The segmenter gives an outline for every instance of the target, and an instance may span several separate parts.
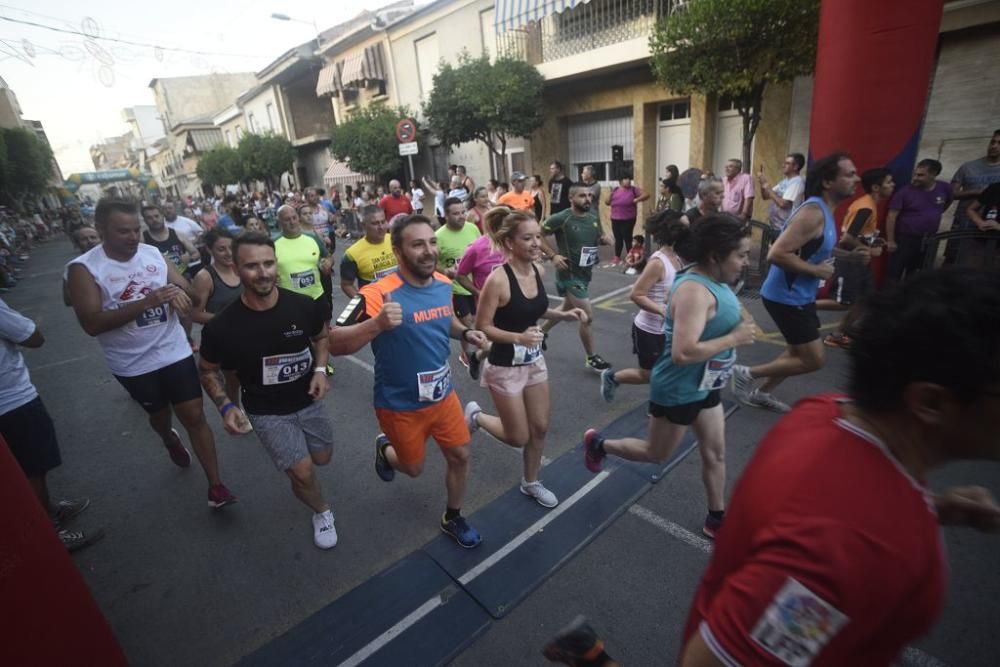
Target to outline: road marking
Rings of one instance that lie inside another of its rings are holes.
[[[49,363],[30,367],[30,372],[35,372],[46,369],[72,363],[91,358],[90,355],[86,355]]]
[[[595,305],[612,298],[618,295],[631,290],[633,285],[629,284],[597,297],[591,300],[591,305]]]
[[[907,647],[901,655],[903,667],[947,667],[947,663],[918,649],[911,647]]]
[[[335,359],[344,359],[357,365],[371,373],[374,373],[374,366],[352,355],[343,355],[345,356],[331,357],[331,362]]]
[[[626,313],[630,311],[626,308],[621,308],[618,306],[635,306],[630,296],[619,296],[615,298],[599,304],[596,307],[606,310],[621,313]]]
[[[428,600],[419,607],[341,663],[339,667],[355,667],[371,656],[443,603],[442,595],[438,595]]]

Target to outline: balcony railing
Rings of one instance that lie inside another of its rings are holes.
[[[497,35],[497,50],[499,54],[521,59],[535,65],[549,62],[638,38],[648,38],[657,20],[669,14],[684,4],[686,0],[592,0],[573,9],[550,15]]]

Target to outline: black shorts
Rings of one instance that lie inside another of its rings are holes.
[[[799,306],[789,305],[771,301],[762,297],[764,307],[789,345],[802,345],[818,340],[820,323],[814,302]]]
[[[40,397],[36,397],[28,403],[0,416],[0,434],[6,442],[27,477],[40,477],[61,464],[61,458],[53,422]]]
[[[672,406],[664,406],[650,401],[648,411],[649,415],[656,418],[663,418],[677,425],[687,426],[693,423],[701,411],[715,407],[721,403],[721,390],[713,390],[704,399],[690,403]]]
[[[652,334],[641,329],[633,323],[632,328],[633,353],[637,355],[640,369],[651,370],[658,358],[662,355],[665,345],[665,335],[661,334]]]
[[[140,404],[147,413],[152,414],[157,413],[169,405],[174,405],[196,399],[201,400],[202,390],[199,375],[192,355],[175,363],[145,374],[131,377],[115,376],[118,381],[128,392],[133,399]]]
[[[476,304],[474,295],[468,295],[452,294],[454,315],[460,319],[467,316],[476,314]]]
[[[841,305],[853,305],[867,296],[873,291],[873,280],[871,271],[868,265],[857,262],[845,261],[838,259],[835,263],[834,275],[830,278],[828,297]]]

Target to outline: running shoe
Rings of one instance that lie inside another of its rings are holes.
[[[610,364],[597,354],[593,354],[586,358],[586,366],[594,371],[599,373],[607,369],[612,368]]]
[[[741,402],[747,402],[751,393],[755,389],[754,384],[754,379],[750,373],[749,367],[740,364],[734,365],[732,377],[732,391],[735,397]]]
[[[482,411],[480,406],[476,401],[471,401],[465,405],[464,412],[465,420],[469,429],[470,434],[476,432],[480,427],[476,419],[476,418]]]
[[[224,484],[220,483],[210,487],[208,493],[208,505],[214,509],[220,509],[226,506],[237,502],[237,498],[232,494]]]
[[[471,379],[478,381],[480,376],[482,361],[478,355],[478,351],[468,357],[468,369]]]
[[[58,537],[68,551],[71,553],[93,544],[103,538],[105,534],[103,530],[99,529],[88,533],[81,531],[72,531],[63,529],[58,531]]]
[[[539,481],[529,483],[522,479],[520,486],[520,492],[525,495],[533,498],[542,506],[548,508],[554,508],[558,503],[558,498]]]
[[[838,333],[826,335],[823,340],[824,345],[834,348],[849,349],[851,342],[849,335]]]
[[[380,433],[376,436],[375,443],[376,448],[375,463],[375,468],[376,472],[381,479],[386,482],[390,482],[394,480],[395,472],[385,455],[385,448],[391,444],[388,438],[385,434]]]
[[[464,517],[459,516],[449,521],[445,520],[444,515],[442,515],[440,526],[441,531],[453,538],[462,547],[468,549],[475,548],[481,544],[482,539],[478,531],[468,524]]]
[[[607,368],[601,372],[601,381],[600,392],[603,399],[609,403],[613,402],[618,384],[614,378],[614,368]]]
[[[621,264],[621,260],[619,257],[615,257],[611,260],[610,265],[612,268],[617,267]]]
[[[788,413],[792,408],[787,404],[777,399],[767,392],[762,391],[760,388],[755,388],[750,394],[744,402],[748,405],[765,409],[780,413]]]
[[[166,447],[170,457],[174,464],[182,468],[188,468],[191,463],[191,456],[189,451],[182,444],[179,434],[175,429],[171,429],[171,437],[172,443]]]
[[[461,348],[459,358],[461,365],[468,369],[470,365],[469,362],[469,358],[465,350]]]
[[[702,532],[707,537],[714,540],[718,531],[721,527],[723,523],[723,519],[714,517],[710,515],[707,515],[703,525]]]
[[[90,498],[82,498],[75,500],[60,500],[54,507],[54,511],[50,512],[50,517],[54,525],[58,528],[81,513],[89,507],[90,503]]]
[[[544,657],[550,661],[575,666],[595,663],[604,651],[604,645],[583,615],[576,617],[570,624],[561,630],[546,644],[542,650]]]
[[[548,333],[543,333],[543,340],[541,344],[541,348],[543,352],[548,350],[547,349],[547,342],[549,335]]]
[[[334,517],[330,509],[321,513],[317,513],[312,517],[312,521],[314,529],[314,542],[317,547],[321,549],[329,549],[335,547],[338,541],[338,536],[335,527]]]
[[[624,271],[625,275],[635,275],[637,274],[637,270],[633,267],[630,267]]]
[[[602,447],[604,439],[596,429],[588,429],[584,435],[584,461],[587,469],[594,473],[602,472],[603,464],[606,454]]]

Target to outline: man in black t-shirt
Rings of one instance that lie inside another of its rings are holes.
[[[564,174],[562,162],[557,161],[553,161],[550,166],[549,196],[550,200],[550,215],[564,210],[570,207],[569,189],[573,185],[573,181]]]
[[[322,407],[322,399],[329,389],[327,374],[329,324],[326,309],[320,301],[276,286],[277,268],[273,242],[265,234],[246,233],[233,241],[233,258],[243,286],[242,296],[213,317],[202,331],[200,370],[202,385],[220,411],[227,431],[234,434],[249,432],[251,425],[278,469],[288,474],[294,495],[313,510],[314,543],[320,548],[329,549],[338,543],[333,514],[316,479],[314,465],[326,465],[332,456],[333,428]],[[235,370],[242,387],[242,399],[246,415],[227,398],[222,369]]]

